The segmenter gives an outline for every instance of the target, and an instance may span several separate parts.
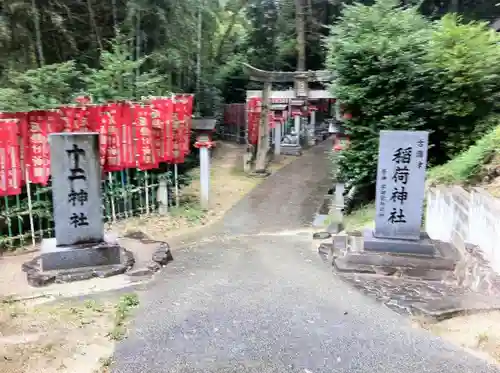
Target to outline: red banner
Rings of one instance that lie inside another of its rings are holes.
[[[19,130],[17,119],[2,119],[0,122],[0,195],[16,195],[21,193],[22,179],[20,148],[18,140]]]
[[[152,102],[153,108],[157,111],[159,119],[155,122],[153,122],[153,129],[155,138],[155,142],[160,140],[161,146],[161,150],[159,154],[159,160],[162,162],[169,162],[174,159],[173,150],[173,133],[172,129],[173,115],[173,102],[171,99],[161,98],[159,99],[154,99]]]
[[[122,140],[123,131],[120,125],[121,121],[121,109],[118,104],[112,103],[101,108],[100,118],[102,126],[107,126],[107,130],[105,154],[105,171],[119,171],[124,169],[122,145],[123,139]]]
[[[189,154],[190,134],[191,115],[193,102],[193,95],[176,95],[174,99],[174,112],[178,122],[177,128],[178,134],[176,138],[179,139],[179,149],[183,161],[185,155]]]
[[[100,162],[105,171],[119,171],[128,168],[152,169],[158,167],[160,162],[182,163],[189,152],[193,100],[193,96],[184,94],[169,98],[152,98],[150,104],[132,104],[127,102],[111,103],[104,105],[64,106],[57,110],[45,111],[41,110],[24,113],[0,113],[0,146],[1,176],[0,195],[20,194],[26,174],[30,182],[46,185],[50,176],[50,151],[48,139],[50,133],[59,132],[99,132]]]
[[[49,127],[49,113],[45,111],[31,111],[28,116],[28,138],[24,153],[26,157],[29,177],[31,182],[46,185],[48,181],[50,173],[50,153],[48,141]]]
[[[152,117],[152,107],[149,105],[134,105],[134,125],[136,145],[137,163],[137,167],[142,170],[157,168],[159,163],[154,151],[153,140]]]
[[[248,117],[248,142],[254,145],[258,143],[258,132],[260,117],[260,98],[251,98],[248,103],[248,111],[247,109]]]
[[[88,118],[89,115],[87,107],[79,107],[70,106],[66,107],[60,107],[61,120],[62,128],[59,128],[58,131],[65,132],[87,132],[91,131],[89,127]]]
[[[122,163],[125,168],[134,168],[136,165],[136,151],[134,147],[134,138],[133,127],[134,115],[133,108],[131,104],[127,102],[119,102],[120,111],[118,115],[119,124],[121,128],[122,132],[122,141],[121,148],[123,156],[123,160]]]
[[[108,133],[109,121],[109,117],[104,115],[105,106],[89,106],[85,108],[85,118],[87,125],[88,131],[93,132],[99,133],[99,144],[100,164],[106,172],[107,165],[106,161],[107,161]]]

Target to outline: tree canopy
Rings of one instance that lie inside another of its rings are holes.
[[[89,91],[101,98],[126,96],[132,98],[144,93],[144,89],[157,93],[172,91],[197,93],[198,111],[210,115],[221,102],[243,102],[245,89],[251,88],[239,62],[244,61],[263,69],[295,70],[297,66],[297,6],[304,21],[305,47],[305,65],[307,69],[323,69],[326,55],[323,40],[329,33],[328,27],[338,20],[344,6],[350,4],[351,0],[164,0],[154,2],[147,0],[3,0],[0,5],[0,110],[22,108],[28,104],[32,106],[47,106],[71,100],[70,92]],[[442,1],[426,0],[420,3],[419,11],[429,17],[437,18],[450,11],[458,11],[466,20],[483,19],[489,21],[500,16],[500,8],[490,1],[450,0]],[[363,4],[370,5],[372,1],[362,0]]]

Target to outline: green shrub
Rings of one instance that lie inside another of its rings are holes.
[[[460,20],[451,15],[435,22],[428,21],[416,8],[400,7],[395,0],[379,0],[372,7],[359,4],[345,6],[340,22],[332,27],[328,42],[328,68],[336,73],[337,78],[331,89],[335,95],[353,115],[352,119],[345,121],[345,127],[351,139],[351,147],[339,156],[340,178],[357,186],[367,197],[371,198],[375,183],[379,132],[386,129],[409,130],[428,130],[431,134],[430,139],[429,160],[431,164],[442,164],[469,145],[490,128],[489,123],[484,121],[494,109],[500,88],[500,48],[497,44],[500,39],[482,23],[460,24]]]

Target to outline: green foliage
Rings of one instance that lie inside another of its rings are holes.
[[[423,124],[415,105],[419,100],[421,80],[416,64],[425,51],[425,45],[430,35],[424,31],[431,25],[414,9],[402,9],[397,7],[395,1],[380,1],[371,7],[357,4],[345,8],[340,22],[331,29],[331,35],[328,40],[328,67],[336,73],[338,77],[335,81],[334,93],[353,115],[353,119],[346,121],[346,128],[351,138],[351,147],[339,156],[340,173],[339,178],[361,187],[370,187],[375,179],[379,130],[388,128],[411,129],[420,129]]]
[[[103,102],[111,100],[139,99],[143,96],[154,95],[166,95],[171,93],[167,90],[167,82],[166,77],[160,74],[155,69],[141,73],[140,70],[148,58],[143,58],[136,60],[133,59],[129,52],[128,40],[120,35],[110,43],[111,47],[111,51],[102,51],[100,61],[100,68],[88,69],[88,73],[83,77],[86,84],[86,92],[90,94],[96,102]]]
[[[445,164],[440,166],[434,167],[428,174],[428,181],[430,185],[443,184],[458,184],[469,183],[475,181],[481,172],[483,166],[489,162],[493,158],[498,156],[500,152],[500,125],[489,132],[468,149],[457,156]],[[495,115],[496,123],[500,123],[500,118]]]
[[[53,107],[61,104],[70,102],[72,98],[74,90],[74,86],[78,84],[81,76],[81,72],[77,70],[76,65],[73,61],[63,63],[50,65],[35,69],[31,69],[24,72],[19,72],[11,71],[8,77],[11,87],[4,88],[0,89],[0,110],[26,110]]]
[[[339,76],[331,88],[339,99],[354,116],[345,122],[345,127],[351,138],[351,146],[339,156],[340,177],[358,187],[367,197],[371,197],[375,181],[379,131],[389,129],[431,131],[429,159],[432,164],[440,164],[467,147],[492,126],[487,119],[493,111],[500,91],[500,55],[499,38],[482,23],[461,24],[459,18],[451,15],[434,22],[425,19],[416,8],[400,7],[396,0],[379,0],[372,6],[357,4],[345,7],[340,22],[331,28],[331,34],[328,40],[328,67]]]

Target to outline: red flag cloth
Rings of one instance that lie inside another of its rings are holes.
[[[28,112],[14,112],[16,113],[8,112],[0,112],[0,119],[18,119],[18,142],[20,150],[21,166],[21,182],[23,186],[26,182],[26,161],[30,159],[25,155],[25,150],[28,145]]]
[[[152,125],[152,136],[154,157],[160,162],[163,157],[165,151],[164,144],[163,140],[164,124],[161,117],[160,110],[157,109],[155,105],[152,105],[151,117]]]
[[[64,106],[59,109],[61,116],[62,128],[57,132],[88,132],[93,131],[89,122],[89,111],[87,107]]]
[[[175,98],[175,102],[180,105],[177,107],[178,113],[178,120],[181,122],[179,127],[181,130],[180,137],[181,135],[181,150],[184,156],[190,153],[190,147],[191,127],[192,121],[193,99],[193,95],[187,94],[177,95]]]
[[[107,163],[106,165],[108,146],[108,132],[109,118],[104,115],[104,106],[93,105],[84,108],[83,114],[85,117],[86,124],[86,128],[91,132],[95,132],[99,133],[99,146],[100,164],[106,172]]]
[[[152,109],[151,105],[134,105],[134,130],[136,143],[137,163],[137,167],[142,170],[157,168],[159,164],[158,160],[155,156],[153,141],[152,114]]]
[[[121,107],[117,104],[113,103],[111,104],[100,106],[100,131],[107,133],[106,139],[105,160],[104,165],[105,171],[119,171],[125,168],[122,161],[122,138],[123,132],[121,126]]]
[[[187,124],[188,124],[187,128],[188,132],[187,137],[187,149],[189,154],[190,148],[190,139],[192,128],[192,120],[193,112],[194,96],[191,94],[188,95],[185,95],[186,103],[185,107],[185,111],[187,118]]]
[[[134,118],[133,105],[128,102],[121,102],[117,104],[116,120],[121,131],[121,152],[122,160],[121,162],[124,168],[136,168],[136,152],[134,148],[134,139],[133,126]]]
[[[159,115],[159,123],[160,129],[159,133],[155,130],[155,126],[153,122],[154,131],[156,132],[155,136],[155,141],[158,141],[158,135],[160,136],[161,146],[162,151],[161,151],[159,159],[160,162],[169,162],[173,160],[173,142],[172,133],[173,111],[173,103],[172,99],[168,98],[161,98],[152,100],[153,108],[157,110]]]
[[[256,145],[258,141],[258,133],[260,117],[260,98],[251,98],[248,103],[248,140],[250,144]]]
[[[28,135],[24,154],[26,158],[26,165],[28,169],[29,178],[32,183],[38,183],[46,186],[50,175],[50,153],[48,141],[48,135],[51,128],[48,112],[44,111],[32,111],[28,113],[28,128],[27,135]]]
[[[11,195],[16,195],[21,193],[22,179],[20,148],[18,140],[19,132],[18,119],[1,119],[0,122],[0,195],[4,196]]]

